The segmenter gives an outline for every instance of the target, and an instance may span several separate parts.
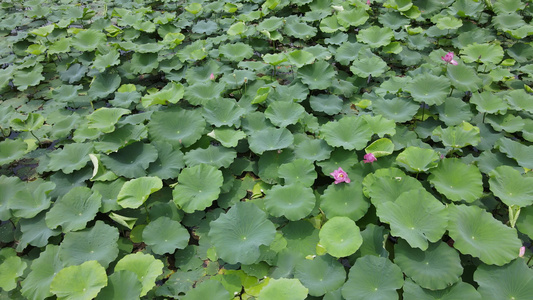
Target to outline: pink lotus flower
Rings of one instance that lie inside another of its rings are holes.
[[[215,77],[213,73],[211,73],[209,78],[211,79],[209,80],[215,80]]]
[[[334,183],[337,184],[343,182],[350,183],[351,181],[348,176],[346,172],[340,167],[338,169],[331,173],[329,174],[332,175],[334,177],[335,181]]]
[[[525,251],[527,249],[523,246],[522,246],[519,251],[519,257],[523,257],[525,255]]]
[[[363,162],[366,163],[374,163],[372,162],[377,161],[377,158],[371,153],[366,153],[368,154],[364,155],[364,159]]]
[[[370,7],[371,1],[369,0],[367,0],[366,4],[367,2],[367,6],[368,4]]]
[[[454,53],[453,52],[449,52],[444,56],[440,58],[447,63],[451,63],[452,65],[456,65],[459,63],[453,59],[454,55]]]

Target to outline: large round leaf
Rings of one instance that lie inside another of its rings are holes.
[[[293,124],[297,123],[300,118],[302,118],[305,111],[303,107],[297,103],[286,101],[276,101],[268,106],[264,113],[265,113],[265,117],[269,119],[273,124],[281,128]]]
[[[141,291],[141,283],[137,279],[137,275],[131,271],[125,270],[116,271],[108,277],[108,285],[102,289],[98,295],[94,300],[111,300],[134,299],[139,299]]]
[[[311,188],[306,187],[299,183],[294,183],[286,186],[275,185],[273,188],[266,192],[265,201],[265,207],[270,214],[277,217],[284,216],[291,221],[295,221],[305,217],[314,209],[316,198]]]
[[[10,195],[11,189],[5,187],[8,198],[6,207],[10,209],[14,217],[26,218],[29,219],[33,218],[41,212],[49,208],[51,204],[51,197],[50,193],[57,187],[53,182],[45,181],[40,179],[26,183],[25,188],[20,188],[17,192],[13,188],[14,194]],[[9,220],[8,216],[5,220]]]
[[[503,299],[526,300],[530,299],[533,292],[533,270],[527,266],[524,260],[519,259],[501,267],[482,265],[480,265],[474,274],[474,279],[479,285],[478,290],[484,300],[498,300]]]
[[[356,221],[365,215],[370,205],[363,195],[361,185],[359,184],[330,184],[321,197],[320,203],[320,207],[323,211],[328,219],[338,216],[344,216]]]
[[[323,60],[320,60],[312,64],[304,66],[298,69],[298,76],[304,84],[308,85],[311,90],[317,90],[326,89],[331,86],[333,78],[337,75],[337,71],[328,62]]]
[[[250,149],[257,154],[261,154],[266,151],[274,150],[278,150],[286,148],[293,144],[294,138],[292,134],[288,129],[284,128],[266,128],[252,134],[248,141],[250,145]]]
[[[470,102],[475,104],[478,111],[480,112],[492,114],[505,114],[508,108],[507,103],[500,97],[494,94],[489,91],[483,91],[482,93],[476,92],[473,93]]]
[[[359,229],[353,220],[347,217],[340,216],[329,219],[322,227],[319,233],[320,243],[332,257],[343,257],[348,256],[356,252],[362,244],[362,237]]]
[[[110,170],[117,175],[123,176],[127,178],[132,178],[141,177],[146,175],[146,169],[148,169],[149,165],[157,159],[158,154],[156,149],[153,145],[140,142],[136,142],[125,147],[116,152],[100,158],[103,164]]]
[[[270,279],[267,285],[261,289],[257,299],[260,300],[303,300],[307,298],[308,290],[298,279],[281,278],[279,279]]]
[[[200,164],[192,167],[183,169],[178,178],[178,184],[173,191],[173,195],[174,203],[185,212],[190,213],[199,210],[203,210],[211,205],[213,201],[217,199],[220,193],[220,189],[223,183],[223,179],[222,172],[215,167],[204,164]]]
[[[89,300],[95,297],[103,287],[107,285],[107,277],[105,269],[97,261],[91,260],[92,261],[87,261],[80,265],[66,267],[57,273],[50,285],[50,291],[60,299],[70,299]]]
[[[401,123],[411,120],[419,110],[420,106],[412,101],[404,98],[394,98],[392,99],[377,99],[372,102],[372,110],[377,114],[383,115],[386,118],[392,120],[396,122]]]
[[[149,133],[154,140],[167,142],[176,148],[185,147],[189,147],[200,138],[204,130],[206,123],[198,110],[185,110],[177,107],[155,112],[154,112],[151,117],[148,127]]]
[[[90,189],[86,187],[75,187],[55,202],[53,207],[47,212],[46,219],[46,223],[49,228],[54,229],[61,225],[63,233],[64,232],[79,230],[85,228],[86,224],[95,217],[101,205],[101,199],[102,197],[99,192]]]
[[[377,208],[377,214],[381,221],[390,224],[392,235],[401,237],[407,241],[413,248],[427,249],[429,245],[428,241],[435,242],[439,240],[446,231],[447,217],[447,212],[445,206],[425,190],[418,189],[402,193],[394,202],[387,202],[380,204]]]
[[[421,287],[432,290],[441,290],[458,282],[463,271],[459,254],[455,249],[450,247],[445,242],[439,242],[430,245],[425,251],[411,248],[403,239],[395,247],[395,255],[394,262],[401,268],[403,272]]]
[[[299,143],[295,147],[295,154],[297,158],[306,159],[310,161],[321,161],[329,158],[331,153],[333,149],[322,139],[308,139],[310,140],[305,140]]]
[[[115,125],[122,116],[122,115],[130,113],[130,110],[125,109],[121,108],[108,108],[104,107],[94,111],[94,112],[87,116],[87,118],[89,121],[88,128],[96,129],[102,132],[107,133],[111,132],[115,130]]]
[[[185,296],[180,299],[187,300],[207,299],[214,300],[226,300],[231,298],[229,292],[224,288],[223,284],[216,280],[207,280],[197,284],[194,288],[188,291]]]
[[[347,300],[373,300],[398,299],[398,294],[397,289],[401,288],[404,282],[402,271],[399,267],[386,258],[368,255],[356,260],[355,264],[350,269],[347,281],[342,288],[342,296]]]
[[[225,88],[225,84],[221,82],[217,83],[211,81],[206,83],[204,82],[199,82],[188,86],[185,90],[185,99],[193,105],[204,105],[210,102],[218,100]]]
[[[491,191],[507,205],[510,206],[517,205],[515,206],[525,207],[533,204],[533,177],[524,177],[515,169],[509,166],[500,166],[490,172],[490,178],[489,180]]]
[[[312,186],[317,176],[313,162],[309,160],[305,159],[297,159],[289,163],[282,165],[279,169],[279,176],[284,179],[286,185],[294,183],[299,183],[306,187]]]
[[[219,47],[220,54],[231,61],[238,62],[250,58],[254,53],[253,48],[247,44],[241,42],[233,44],[225,44]]]
[[[59,235],[61,231],[57,229],[51,230],[46,224],[45,219],[46,213],[42,212],[29,219],[21,219],[18,224],[20,228],[22,235],[19,240],[16,248],[17,252],[22,252],[29,244],[36,247],[43,247],[47,245],[50,237]]]
[[[358,41],[369,45],[370,47],[375,48],[388,45],[391,41],[394,36],[393,32],[390,28],[386,27],[371,26],[362,30],[360,30],[357,36]]]
[[[130,67],[132,72],[135,74],[139,74],[150,73],[159,66],[158,55],[157,53],[141,53],[137,52],[132,55]]]
[[[19,139],[11,140],[13,139],[6,139],[0,143],[0,165],[6,165],[21,158],[25,155],[28,150],[28,144],[23,141]]]
[[[201,164],[205,164],[213,166],[217,168],[226,168],[230,166],[236,158],[237,154],[235,150],[223,147],[217,146],[210,146],[206,149],[198,148],[190,151],[184,156],[185,162],[189,167],[195,166]]]
[[[463,48],[460,52],[462,54],[461,58],[468,63],[479,61],[485,64],[490,63],[494,64],[498,64],[502,60],[504,53],[503,49],[500,45],[495,43],[493,44],[488,43],[480,44],[474,42]]]
[[[118,74],[110,73],[99,73],[94,79],[91,83],[89,91],[89,96],[95,99],[105,98],[115,91],[119,87],[121,82],[121,78]]]
[[[515,159],[519,165],[525,168],[533,168],[533,146],[527,146],[517,141],[512,140],[508,138],[502,137],[496,142],[495,147],[505,154],[509,157]]]
[[[533,113],[533,96],[529,94],[524,90],[520,89],[521,90],[514,90],[508,93],[505,98],[512,107],[518,111],[522,110],[526,111],[530,113]]]
[[[374,55],[370,57],[361,56],[357,58],[357,59],[353,61],[353,65],[350,67],[350,71],[355,75],[359,77],[366,78],[370,76],[374,77],[378,77],[384,73],[388,68],[387,63],[382,59],[378,56]]]
[[[151,194],[161,189],[162,187],[162,182],[160,178],[156,177],[140,177],[131,180],[125,183],[120,190],[117,199],[118,204],[124,208],[137,208],[143,204],[148,198]]]
[[[410,93],[413,98],[416,102],[425,103],[429,105],[441,105],[444,101],[448,95],[450,90],[450,83],[448,79],[442,76],[438,77],[434,75],[430,74],[422,74],[424,75],[419,75],[414,78],[411,83],[406,86],[403,90]]]
[[[321,129],[323,137],[330,146],[337,147],[342,147],[347,150],[360,150],[366,147],[367,144],[370,140],[373,134],[372,130],[366,121],[361,117],[352,116],[348,117],[344,117],[338,121],[325,123]]]
[[[162,179],[176,178],[179,175],[180,171],[184,166],[184,161],[182,151],[175,149],[169,144],[165,142],[151,142],[156,148],[158,152],[158,156],[157,160],[150,164],[147,173],[152,176],[156,176]]]
[[[261,253],[259,247],[263,245],[269,246],[274,240],[276,232],[274,224],[267,219],[267,215],[254,204],[245,202],[237,202],[229,211],[210,223],[209,237],[216,250],[220,258],[229,263],[233,264],[237,263],[248,264],[254,264],[259,258]]]
[[[144,229],[142,233],[143,241],[148,245],[152,246],[152,251],[157,254],[162,255],[175,252],[176,249],[183,249],[187,246],[190,237],[188,231],[178,222],[167,217],[163,216],[149,223]]]
[[[206,121],[211,124],[217,127],[226,126],[234,126],[239,127],[241,118],[245,112],[244,108],[238,106],[235,100],[230,99],[226,98],[223,98],[216,101],[211,101],[205,104],[203,107],[204,110],[203,115]]]
[[[32,270],[21,283],[22,287],[21,291],[23,296],[24,296],[28,299],[44,299],[53,295],[50,291],[50,285],[55,275],[63,268],[63,264],[59,257],[59,246],[55,245],[49,244],[43,252],[41,252],[39,257],[33,260],[30,269]]]
[[[424,289],[415,283],[410,280],[406,280],[403,289],[403,299],[408,300],[456,300],[461,299],[482,300],[481,296],[475,288],[471,284],[460,282],[450,287],[446,288],[442,290],[435,290],[435,291]]]
[[[314,36],[315,36],[317,32],[316,28],[311,26],[304,22],[300,22],[294,19],[292,19],[288,22],[286,22],[284,29],[284,33],[285,33],[290,36],[305,40],[309,39]],[[298,19],[300,18],[295,18]]]
[[[101,265],[106,268],[118,255],[119,251],[117,242],[119,238],[119,233],[117,228],[110,226],[98,220],[92,228],[76,232],[67,232],[60,246],[59,256],[65,265],[79,265],[87,261],[96,260]]]
[[[440,157],[438,153],[432,149],[421,148],[412,146],[405,148],[397,157],[396,161],[399,165],[408,171],[417,173],[426,171],[437,166]]]
[[[466,122],[462,122],[459,126],[451,126],[443,129],[439,126],[433,130],[432,134],[434,140],[438,141],[442,141],[445,146],[451,147],[456,149],[465,147],[469,145],[473,146],[477,146],[481,139],[480,134],[480,129]]]
[[[518,249],[522,246],[522,242],[518,239],[516,230],[505,225],[493,218],[491,214],[476,206],[457,205],[450,205],[447,209],[449,213],[448,229],[449,235],[454,241],[454,247],[462,253],[471,255],[478,258],[486,264],[497,265],[503,265],[518,257]]]
[[[346,277],[346,273],[342,264],[330,256],[329,255],[317,256],[312,260],[301,260],[295,267],[294,275],[305,287],[309,289],[309,294],[313,296],[321,296],[328,292],[336,290],[344,284]]]
[[[388,202],[393,202],[404,192],[415,190],[420,190],[424,189],[419,180],[401,173],[396,176],[389,176],[389,174],[378,174],[377,172],[373,175],[368,175],[363,182],[368,195],[371,199],[372,204],[377,207],[383,203]],[[374,177],[371,180],[370,177]]]
[[[163,269],[163,264],[160,260],[156,259],[150,254],[145,254],[141,252],[139,252],[132,254],[128,254],[118,261],[115,267],[114,271],[117,272],[123,270],[127,270],[135,273],[142,286],[140,297],[141,297],[147,294],[156,284],[155,280],[162,273]]]
[[[474,165],[466,165],[456,158],[443,159],[439,164],[439,166],[431,170],[431,174],[428,179],[440,193],[444,194],[447,198],[453,201],[459,201],[464,200],[470,203],[480,198],[483,194],[483,187],[482,176],[478,168]]]
[[[73,144],[68,144],[63,147],[63,149],[59,149],[49,154],[50,159],[48,163],[48,167],[51,171],[55,171],[62,170],[65,174],[69,174],[84,167],[90,159],[89,154],[93,152],[93,148],[91,144],[85,143],[75,143]]]
[[[314,111],[323,112],[329,115],[334,115],[338,113],[342,110],[343,100],[339,96],[333,95],[323,94],[318,95],[310,97],[309,102],[311,107]]]

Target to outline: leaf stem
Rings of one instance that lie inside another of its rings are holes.
[[[29,131],[32,136],[36,138],[40,146],[41,142],[40,140],[31,130]]]

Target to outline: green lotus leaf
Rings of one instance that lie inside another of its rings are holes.
[[[45,121],[45,119],[42,115],[35,113],[29,113],[26,117],[25,119],[17,118],[12,119],[11,122],[11,126],[14,130],[21,131],[34,131],[42,127]]]
[[[147,130],[145,126],[141,124],[137,125],[126,124],[122,126],[117,128],[113,132],[106,134],[101,137],[99,141],[93,143],[96,151],[106,153],[115,152],[131,144],[136,141],[139,141],[147,137]]]
[[[378,226],[374,224],[368,224],[365,229],[361,233],[363,238],[363,242],[361,246],[354,256],[359,257],[363,257],[367,255],[389,258],[389,252],[385,248],[385,243],[389,235],[389,231],[382,226]]]
[[[224,127],[222,128],[215,129],[207,135],[222,143],[221,144],[225,147],[229,148],[237,146],[239,141],[245,138],[247,136],[243,131],[233,129],[233,128]]]
[[[105,98],[115,91],[119,87],[121,82],[121,78],[119,74],[105,73],[101,73],[95,77],[91,83],[88,93],[92,98],[97,99]]]
[[[192,27],[192,31],[195,33],[204,33],[208,35],[215,33],[218,29],[218,24],[215,22],[211,20],[201,20],[203,21],[199,21]],[[181,40],[185,39],[185,37],[183,34],[183,38],[180,37]],[[167,34],[168,35],[172,33]]]
[[[156,177],[140,177],[127,181],[122,187],[117,197],[117,201],[120,206],[124,208],[137,208],[143,204],[148,198],[151,194],[161,189],[162,187],[162,182],[160,178]]]
[[[48,182],[41,179],[34,180],[36,181],[29,182],[11,196],[8,200],[8,206],[11,211],[13,216],[28,219],[33,218],[42,211],[43,211],[49,208],[51,204],[51,197],[50,192],[55,189],[56,185],[52,182]]]
[[[306,65],[298,69],[298,78],[312,90],[317,90],[326,89],[332,85],[333,78],[337,75],[337,71],[327,61],[319,60],[314,63],[310,65]]]
[[[533,169],[533,146],[528,146],[524,145],[519,142],[507,138],[501,137],[496,143],[494,147],[498,149],[508,157],[513,159],[517,161],[519,165],[525,168]]]
[[[154,112],[151,117],[150,121],[147,126],[150,134],[154,140],[158,141],[169,142],[174,148],[188,147],[195,143],[201,136],[205,127],[206,123],[201,114],[198,110],[185,110],[176,107],[160,111]]]
[[[87,52],[95,50],[99,46],[106,42],[106,36],[103,32],[91,29],[87,29],[89,30],[84,30],[80,31],[73,37],[72,42],[72,46],[78,50],[83,52]]]
[[[269,86],[264,86],[266,87],[261,87],[258,89],[257,90],[256,95],[252,101],[251,104],[258,104],[264,102],[268,97],[270,93],[273,89]]]
[[[67,81],[71,84],[80,80],[84,77],[88,69],[87,67],[77,63],[70,65],[70,67],[65,71],[60,72],[59,71],[61,80],[67,82]]]
[[[220,188],[222,187],[223,179],[222,172],[215,167],[205,164],[200,164],[195,166],[183,169],[178,178],[178,184],[173,191],[173,201],[177,206],[187,213],[192,213],[198,210],[203,210],[211,205],[213,201],[217,199],[220,193]],[[208,185],[204,184],[208,181]]]
[[[494,130],[499,131],[505,131],[511,133],[517,132],[522,130],[525,125],[525,120],[520,117],[509,114],[504,115],[489,115],[486,119],[487,123],[491,125]]]
[[[352,26],[356,27],[365,24],[369,17],[368,13],[366,12],[364,8],[360,7],[356,7],[352,9],[345,9],[337,13],[337,19],[338,23],[347,28],[347,27]]]
[[[493,218],[491,214],[476,206],[454,205],[448,206],[449,218],[448,229],[449,235],[454,241],[454,247],[464,254],[469,254],[480,259],[483,263],[494,265],[503,265],[515,259],[518,255],[518,250],[521,246],[521,241],[518,239],[516,230],[505,225]]]
[[[446,78],[442,76],[437,76],[429,74],[425,74],[414,77],[413,81],[404,88],[404,91],[408,91],[416,102],[425,103],[429,105],[441,105],[444,101],[448,95],[450,90],[450,81]]]
[[[104,268],[97,261],[91,260],[93,261],[87,261],[80,265],[66,267],[58,272],[53,279],[50,285],[50,291],[60,299],[85,299],[89,300],[95,297],[103,287],[107,285],[107,276]]]
[[[394,145],[390,139],[386,138],[382,138],[373,142],[368,146],[364,149],[366,153],[371,153],[377,158],[385,156],[387,156],[393,153],[394,149]]]
[[[428,247],[430,242],[435,242],[439,240],[446,231],[447,217],[448,214],[444,205],[436,199],[428,192],[421,189],[409,191],[403,193],[393,202],[385,202],[377,206],[377,214],[381,221],[390,224],[392,235],[401,237],[407,241],[411,247],[420,249],[425,251]]]
[[[17,287],[17,279],[22,276],[24,271],[27,267],[27,263],[17,256],[15,251],[11,248],[4,248],[0,250],[0,286],[5,292],[13,290]]]
[[[45,212],[42,212],[29,219],[21,219],[19,222],[20,231],[22,235],[19,240],[16,248],[17,252],[22,252],[29,244],[36,247],[43,247],[47,245],[50,237],[59,235],[61,231],[56,229],[52,230],[48,228],[45,222]]]
[[[159,64],[158,57],[158,53],[137,53],[139,52],[133,54],[131,60],[130,59],[131,65],[130,64],[131,71],[135,74],[142,74],[149,73],[158,68]]]
[[[284,62],[288,59],[285,53],[277,53],[273,54],[266,54],[263,56],[263,60],[264,62],[273,66],[276,66]]]
[[[347,300],[368,300],[391,299],[398,299],[398,294],[397,290],[403,286],[404,281],[401,269],[386,258],[368,255],[356,260],[355,264],[350,269],[348,279],[342,288],[342,296]]]
[[[114,299],[112,300],[127,299],[139,299],[142,287],[141,288],[141,283],[137,280],[137,276],[134,272],[126,270],[117,271],[112,274],[108,277],[108,285],[102,289],[98,295],[94,300],[107,300]]]
[[[520,232],[525,234],[529,236],[530,238],[533,237],[533,206],[529,206],[520,209],[520,213],[517,222],[516,221],[516,226]]]
[[[478,111],[483,113],[496,114],[504,114],[507,112],[508,106],[502,98],[495,95],[489,91],[485,91],[481,93],[475,92],[471,96],[470,102],[475,104]]]
[[[514,29],[518,29],[521,27],[526,26],[526,24],[523,19],[519,14],[515,13],[506,13],[504,14],[499,14],[495,16],[493,22],[494,20],[495,27],[496,27],[502,31],[509,31]]]
[[[412,1],[410,0],[393,0],[391,1],[384,6],[391,8],[392,8],[400,12],[404,12],[409,10],[413,5]]]
[[[513,0],[503,0],[496,3],[494,3],[493,7],[494,11],[498,14],[506,14],[516,12],[516,11],[524,9],[527,4],[522,3],[521,1]]]
[[[490,177],[489,181],[491,192],[508,206],[514,206],[525,207],[533,205],[533,177],[524,177],[515,169],[509,166],[500,166],[491,171],[489,175]]]
[[[293,65],[299,68],[303,67],[302,66],[314,63],[315,59],[315,56],[309,52],[302,50],[295,50],[287,54],[288,61]]]
[[[311,188],[305,186],[300,183],[293,183],[285,186],[276,185],[266,192],[265,200],[265,208],[270,214],[276,217],[284,216],[291,221],[296,221],[305,217],[312,211],[315,206],[316,198]]]
[[[33,44],[27,47],[26,51],[28,54],[39,55],[45,52],[46,52],[47,48],[46,46],[39,44]]]
[[[179,174],[180,170],[184,167],[184,162],[183,155],[181,151],[173,148],[170,144],[163,142],[164,143],[153,142],[152,144],[155,146],[158,152],[158,156],[157,160],[150,164],[149,168],[147,170],[148,175],[155,176],[163,179],[176,178]]]
[[[269,279],[265,286],[261,288],[257,300],[302,300],[306,299],[309,290],[305,287],[302,284],[298,279],[292,278],[291,279],[287,278]]]
[[[284,25],[283,20],[284,19],[273,16],[262,20],[257,26],[257,31],[261,31],[265,30],[270,32],[273,31],[277,30]]]
[[[368,115],[362,115],[362,118],[367,122],[371,129],[373,133],[377,135],[382,138],[386,135],[394,136],[396,132],[395,127],[395,122],[391,120],[386,119],[379,115],[375,116],[370,115],[366,114]]]
[[[284,179],[286,185],[294,183],[299,183],[306,187],[312,186],[317,176],[313,162],[306,159],[297,159],[282,165],[279,169],[279,176]]]
[[[220,46],[219,51],[221,55],[231,61],[238,62],[252,57],[254,53],[252,47],[247,44],[239,42],[234,44],[225,44]]]
[[[358,41],[369,45],[371,48],[375,48],[388,45],[392,40],[394,36],[393,31],[389,28],[385,27],[371,26],[370,27],[360,30],[357,36]]]
[[[190,236],[187,230],[178,222],[166,217],[160,217],[146,225],[142,233],[143,240],[146,244],[152,246],[152,251],[157,254],[162,255],[166,253],[173,253],[177,249],[184,249],[188,244]]]
[[[106,156],[101,156],[101,162],[110,170],[117,175],[129,178],[141,177],[146,175],[146,170],[152,162],[156,161],[158,153],[156,149],[153,145],[136,142],[125,147],[114,153],[112,153]]]
[[[481,85],[482,81],[477,75],[474,69],[463,64],[455,66],[449,66],[447,69],[447,76],[450,80],[452,85],[459,91],[477,91]]]
[[[519,111],[523,110],[533,114],[533,97],[524,90],[514,90],[506,94],[505,98],[510,105],[512,107],[518,111]]]
[[[354,60],[352,65],[349,70],[355,75],[364,78],[366,78],[370,76],[374,77],[378,77],[384,73],[388,68],[387,63],[378,56],[374,55],[369,58],[360,56],[355,60]]]
[[[160,51],[165,47],[162,43],[158,43],[148,42],[150,43],[146,43],[136,44],[134,50],[138,53],[144,53],[142,54],[149,53],[156,53]],[[173,42],[178,42],[179,44],[179,39],[181,38],[180,33],[176,33],[172,35],[171,35],[167,38],[167,42],[168,42],[168,38],[174,38]],[[167,35],[164,36],[167,37]]]
[[[67,103],[70,102],[75,102],[76,99],[82,87],[81,85],[74,86],[72,85],[62,85],[62,86],[52,91],[53,99],[59,101]]]
[[[506,265],[498,267],[496,266],[480,265],[474,274],[474,279],[479,285],[478,291],[481,295],[482,299],[492,300],[501,299],[508,299],[525,300],[530,298],[530,296],[533,291],[533,272],[522,259],[517,259]]]
[[[440,290],[435,290],[435,291],[424,289],[410,280],[406,280],[403,289],[404,293],[403,294],[404,299],[409,300],[446,300],[463,299],[482,300],[481,296],[475,288],[471,285],[463,282],[459,282],[456,284],[447,288]]]
[[[325,141],[332,147],[342,147],[347,150],[361,150],[365,147],[372,137],[373,133],[367,121],[360,117],[351,116],[349,117],[344,117],[338,121],[325,123],[321,129],[322,135]]]
[[[48,168],[53,171],[62,170],[65,174],[69,174],[86,166],[87,163],[90,159],[89,154],[94,151],[90,144],[82,143],[75,143],[73,144],[68,144],[63,147],[63,149],[59,149],[49,154],[50,159],[48,163]]]
[[[115,125],[122,116],[130,113],[130,110],[125,109],[121,108],[108,108],[104,107],[94,111],[94,112],[87,116],[87,118],[89,121],[88,128],[96,129],[102,132],[107,133],[111,132],[115,130]]]
[[[343,100],[338,96],[334,95],[322,94],[310,97],[309,102],[313,110],[319,112],[323,112],[329,115],[334,115],[338,113],[342,110]]]
[[[284,149],[293,144],[294,138],[292,134],[288,129],[284,128],[266,128],[252,134],[248,141],[250,145],[250,148],[254,153],[261,154],[265,151]]]
[[[52,33],[55,28],[55,24],[49,24],[51,25],[44,26],[31,30],[29,33],[39,36],[43,37],[47,37],[50,33]]]
[[[9,220],[11,217],[11,212],[9,206],[9,201],[17,192],[22,190],[25,188],[25,184],[17,177],[8,177],[4,175],[0,175],[0,190],[2,190],[2,193],[0,193],[0,220]]]
[[[345,168],[351,167],[359,162],[359,158],[355,155],[354,155],[353,151],[346,150],[338,148],[331,152],[330,158],[316,163],[322,170],[323,174],[328,174],[336,170],[340,167]]]
[[[149,93],[143,96],[141,100],[143,106],[146,107],[159,104],[163,105],[167,105],[169,103],[176,103],[183,98],[185,89],[181,83],[170,82],[162,89],[155,92]]]
[[[377,207],[381,204],[387,202],[393,202],[404,192],[415,190],[423,189],[423,187],[418,180],[405,174],[398,169],[379,169],[376,173],[367,175],[363,181],[363,190],[371,199],[372,204]]]
[[[279,183],[283,180],[279,176],[279,167],[284,164],[290,162],[294,159],[294,155],[292,151],[288,150],[282,150],[280,151],[268,151],[262,154],[259,159],[257,163],[258,167],[258,175],[261,179],[263,181],[270,184]]]
[[[185,162],[188,167],[190,167],[202,164],[213,166],[217,168],[228,168],[233,162],[237,156],[237,154],[235,150],[222,147],[212,145],[205,149],[200,148],[192,150],[186,153],[184,157]]]
[[[434,188],[449,199],[457,202],[463,200],[470,203],[482,197],[483,193],[483,187],[482,176],[478,168],[474,165],[469,165],[462,163],[458,158],[449,158],[441,161],[437,167],[431,170],[431,174],[427,179],[436,187]]]
[[[0,143],[0,165],[7,165],[11,163],[24,157],[28,150],[28,144],[22,140],[18,139],[13,140],[11,139],[6,139]]]
[[[276,126],[281,128],[286,127],[289,125],[297,123],[299,119],[301,119],[305,111],[303,107],[297,103],[291,102],[286,102],[276,101],[268,106],[264,113],[266,118],[267,118]]]
[[[289,36],[304,40],[307,40],[315,36],[317,32],[317,30],[315,27],[311,26],[304,22],[299,22],[298,20],[300,19],[290,19],[290,21],[287,21],[284,28],[283,27],[283,32]]]
[[[185,88],[185,99],[193,105],[204,105],[209,102],[214,101],[218,101],[219,98],[221,98],[221,94],[225,88],[225,83],[220,83],[211,82],[207,83],[198,83],[189,86]]]
[[[411,248],[405,241],[401,240],[395,246],[395,256],[394,261],[402,270],[406,275],[423,288],[433,290],[441,290],[458,282],[463,271],[459,254],[456,250],[450,247],[445,243],[440,241],[430,245],[426,251]]]
[[[182,298],[184,300],[207,299],[218,300],[225,300],[231,298],[229,292],[224,288],[223,284],[216,280],[207,280],[197,284],[194,288],[189,290]]]
[[[246,30],[247,29],[245,23],[243,22],[237,22],[233,24],[232,24],[227,31],[228,35],[233,36],[243,34]]]
[[[328,220],[322,227],[319,233],[320,243],[325,249],[327,253],[334,257],[345,257],[351,255],[357,251],[361,245],[363,240],[359,228],[352,219],[342,216],[337,216]]]
[[[50,45],[48,49],[48,54],[53,54],[66,53],[71,51],[71,48],[70,50],[72,39],[70,38],[61,38]]]
[[[412,119],[419,110],[419,105],[408,100],[404,98],[382,99],[372,100],[372,109],[376,115],[382,115],[386,118],[394,121],[400,123],[406,122]]]
[[[226,126],[234,126],[239,127],[241,118],[245,112],[245,108],[239,107],[235,100],[227,98],[223,98],[215,101],[211,101],[206,103],[203,107],[203,115],[206,121],[211,124],[217,127]]]
[[[444,122],[447,126],[451,126],[458,125],[462,123],[472,119],[473,115],[470,105],[459,98],[450,97],[445,100],[444,104],[437,107],[437,111],[439,112],[439,119]]]
[[[480,62],[486,64],[490,63],[494,64],[498,64],[503,58],[504,52],[501,46],[497,44],[483,43],[484,44],[472,43],[462,49],[460,52],[462,54],[461,58],[467,63],[476,62]]]
[[[333,33],[340,30],[341,31],[346,31],[347,29],[338,23],[337,16],[333,15],[328,17],[321,19],[319,26],[320,30],[325,33]]]
[[[140,296],[142,297],[146,295],[156,284],[155,280],[158,276],[162,274],[163,270],[163,263],[149,254],[145,254],[141,252],[139,252],[132,254],[128,254],[118,261],[114,269],[115,273],[119,271],[124,270],[130,271],[136,274],[139,282],[141,283],[142,287]]]
[[[119,233],[117,228],[110,226],[98,220],[92,228],[76,232],[67,232],[64,237],[59,249],[59,256],[61,260],[66,266],[79,265],[85,262],[94,260],[104,267],[106,267],[118,257],[119,249],[117,243],[119,237]]]
[[[369,47],[359,43],[354,43],[347,41],[342,44],[338,47],[336,52],[335,55],[336,61],[343,65],[349,65],[352,61],[358,57],[358,53],[364,49]]]
[[[305,287],[309,289],[309,294],[313,296],[321,296],[327,293],[338,289],[345,283],[346,273],[343,266],[336,260],[330,256],[323,255],[325,256],[319,256],[311,260],[301,260],[295,267],[294,275]]]
[[[320,198],[320,207],[328,219],[339,216],[347,217],[355,221],[357,221],[365,215],[370,205],[363,195],[361,185],[357,184],[330,184]]]
[[[101,205],[101,196],[99,192],[93,191],[86,187],[79,186],[73,188],[67,193],[56,201],[50,210],[46,213],[46,224],[51,230],[61,226],[64,233],[79,230],[85,228],[86,224],[95,217]]]
[[[97,55],[93,63],[93,67],[99,71],[104,72],[106,68],[116,65],[120,64],[120,58],[119,60],[120,55],[119,51],[117,49],[113,49],[108,52],[109,53]]]
[[[437,18],[436,19],[436,27],[440,29],[441,30],[451,30],[455,29],[460,28],[463,24],[462,20],[454,17],[452,16],[441,16]]]
[[[59,257],[59,246],[55,245],[49,244],[43,252],[41,252],[39,257],[33,260],[30,266],[31,271],[21,283],[22,287],[21,291],[23,296],[29,299],[44,299],[53,295],[50,291],[50,285],[55,275],[64,267]]]
[[[309,140],[305,140],[301,142],[295,146],[295,154],[297,158],[306,159],[310,161],[321,161],[329,158],[331,153],[333,149],[322,139],[311,139]]]
[[[13,73],[12,79],[13,78],[12,82],[16,86],[19,91],[24,91],[29,87],[38,85],[41,81],[45,79],[42,74],[43,70],[43,67],[40,63],[30,68],[18,69]]]
[[[436,167],[440,158],[438,153],[432,149],[428,149],[411,146],[406,148],[397,156],[396,161],[399,165],[408,171],[416,173],[425,172],[432,168]]]
[[[257,262],[261,254],[259,246],[264,245],[268,246],[274,241],[276,232],[274,224],[267,219],[267,215],[254,204],[245,202],[239,202],[234,205],[225,213],[220,215],[218,219],[210,223],[209,238],[212,244],[215,246],[216,252],[220,258],[229,263],[233,263],[252,264]]]

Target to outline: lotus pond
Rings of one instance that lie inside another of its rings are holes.
[[[241,0],[159,0],[78,1],[64,0],[3,0],[0,7],[0,299],[258,299],[262,300],[335,299],[525,299],[533,298],[532,242],[533,234],[533,6],[530,0]]]

